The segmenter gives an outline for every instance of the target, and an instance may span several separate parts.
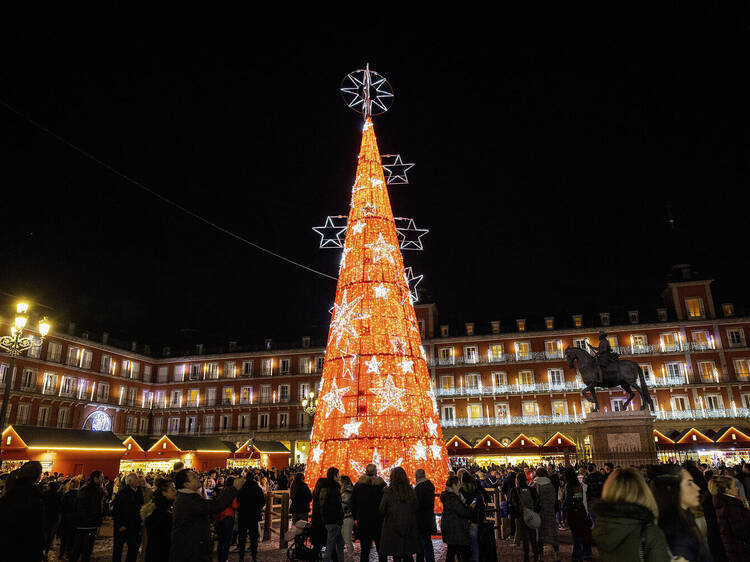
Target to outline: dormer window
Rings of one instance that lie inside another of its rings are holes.
[[[526,327],[526,320],[524,319],[518,319],[516,320],[517,324],[517,328],[519,332],[521,332],[525,331]]]
[[[447,325],[441,325],[440,328],[441,337],[448,337],[449,335],[449,326]]]
[[[600,312],[601,325],[604,326],[609,326],[610,324],[610,313],[606,312],[602,312],[601,314]]]
[[[554,317],[545,317],[545,325],[546,329],[550,330],[554,329]]]
[[[573,315],[572,317],[574,325],[577,329],[582,327],[582,315]]]
[[[469,336],[473,336],[474,334],[474,323],[466,323],[465,326],[466,335]]]
[[[491,324],[491,329],[493,334],[499,334],[500,332],[500,321],[492,321]]]
[[[665,308],[658,308],[657,311],[657,317],[658,321],[662,322],[666,322],[667,320],[667,309]]]
[[[628,316],[630,324],[637,324],[639,321],[639,313],[637,310],[633,310],[628,312]]]
[[[731,317],[735,315],[734,307],[733,303],[723,303],[722,306],[723,313],[725,317]]]
[[[703,306],[703,300],[699,297],[691,297],[685,299],[685,306],[687,313],[688,319],[701,319],[705,317],[705,314]]]

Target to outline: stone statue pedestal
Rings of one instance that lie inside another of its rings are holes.
[[[587,414],[584,424],[589,436],[592,461],[599,467],[606,462],[612,462],[615,466],[620,465],[624,467],[654,464],[658,461],[653,434],[655,416],[650,410],[636,410],[634,411],[608,412],[597,412]]]

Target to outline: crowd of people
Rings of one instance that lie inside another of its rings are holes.
[[[289,511],[293,527],[303,530],[313,559],[354,562],[354,540],[361,542],[359,560],[368,560],[374,547],[380,562],[411,560],[435,562],[432,538],[439,532],[446,547],[446,561],[474,562],[496,560],[495,528],[487,516],[497,512],[499,535],[521,550],[525,559],[541,560],[548,546],[555,560],[559,560],[558,532],[566,529],[572,536],[574,560],[593,560],[593,545],[602,561],[646,561],[733,562],[750,560],[750,463],[735,467],[711,467],[691,462],[624,468],[610,464],[505,466],[455,468],[445,483],[432,483],[420,468],[412,476],[399,466],[383,479],[371,463],[354,482],[334,466],[309,489],[302,466],[281,470],[216,469],[202,474],[176,463],[172,472],[127,473],[110,480],[98,470],[84,477],[42,473],[41,463],[30,461],[10,473],[0,475],[0,552],[10,560],[44,560],[54,548],[59,559],[88,561],[105,517],[111,517],[113,530],[112,561],[160,561],[209,561],[215,552],[219,562],[227,562],[232,544],[243,562],[249,541],[249,560],[257,561],[261,521],[269,492],[289,489]],[[438,520],[435,513],[437,496],[443,509]],[[444,489],[436,495],[436,484],[444,484]]]

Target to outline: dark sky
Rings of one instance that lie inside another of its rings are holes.
[[[396,95],[392,109],[374,122],[382,154],[397,152],[416,164],[408,185],[390,188],[395,215],[413,217],[430,230],[423,253],[405,252],[406,263],[425,276],[424,286],[446,322],[515,320],[635,308],[650,316],[672,262],[690,261],[702,275],[714,277],[717,297],[746,303],[748,147],[747,21],[744,15],[671,12],[652,16],[644,25],[590,28],[560,21],[541,29],[532,21],[477,29],[456,24],[453,33],[421,32],[412,26],[391,26],[382,39],[366,41],[358,28],[220,35],[210,38],[112,33],[26,36],[0,68],[0,98],[30,118],[163,195],[234,232],[287,257],[335,276],[340,253],[318,249],[313,227],[327,215],[346,213],[360,137],[361,118],[343,105],[338,90],[343,76],[367,62],[390,80]],[[197,340],[254,342],[270,336],[285,341],[326,332],[335,283],[287,264],[216,231],[146,193],[0,106],[0,180],[2,187],[0,292],[25,295],[50,307],[54,321],[144,342],[178,344],[180,328],[194,329]],[[676,219],[676,233],[667,229],[667,205]]]

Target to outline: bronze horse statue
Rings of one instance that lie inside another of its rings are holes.
[[[604,383],[598,383],[598,373],[599,367],[596,359],[586,351],[578,347],[568,347],[564,352],[570,368],[575,368],[578,361],[577,367],[585,387],[582,391],[582,396],[595,405],[594,411],[599,411],[599,405],[595,390],[597,386],[604,388],[611,388],[619,386],[628,394],[628,398],[624,405],[625,409],[635,396],[632,389],[635,388],[641,396],[641,411],[649,407],[653,408],[653,402],[649,394],[647,384],[642,370],[637,363],[627,360],[620,360],[612,363],[603,375]]]

